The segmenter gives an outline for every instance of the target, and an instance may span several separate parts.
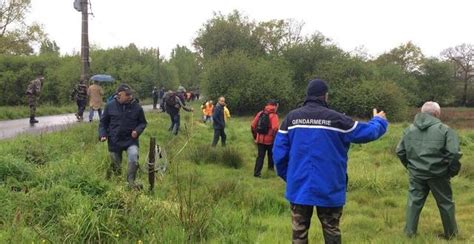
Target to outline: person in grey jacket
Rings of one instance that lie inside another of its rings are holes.
[[[118,87],[116,97],[106,105],[104,112],[100,120],[99,132],[100,142],[108,141],[108,147],[112,161],[111,166],[107,173],[108,178],[113,172],[117,175],[121,174],[122,151],[126,151],[128,155],[128,167],[127,180],[130,187],[136,189],[140,189],[141,185],[135,184],[136,175],[138,168],[139,144],[139,137],[147,126],[147,122],[141,105],[133,97],[131,88],[127,84],[123,84]]]

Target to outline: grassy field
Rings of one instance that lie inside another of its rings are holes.
[[[30,114],[29,113],[29,106],[0,106],[0,120],[9,120],[25,118],[29,118]],[[51,105],[38,105],[36,112],[36,116],[55,115],[60,114],[77,112],[77,106],[72,104],[70,105],[59,106]]]
[[[77,105],[72,102],[68,105],[62,105],[40,104],[37,108],[36,112],[36,116],[59,115],[57,114],[73,113],[77,112]],[[9,120],[25,118],[29,118],[29,106],[0,106],[0,121],[5,120]],[[152,99],[146,99],[140,102],[143,104],[152,104]],[[89,111],[89,107],[87,105],[85,111]]]
[[[126,161],[122,163],[124,175],[107,181],[104,176],[109,163],[106,143],[97,142],[97,123],[84,123],[73,126],[66,131],[34,136],[26,135],[0,142],[0,243],[65,242],[174,243],[193,242],[216,243],[288,243],[291,239],[291,227],[289,205],[283,196],[285,185],[274,173],[265,171],[262,178],[254,178],[253,173],[256,151],[249,130],[250,117],[232,118],[228,125],[228,147],[211,149],[212,130],[210,126],[200,123],[198,114],[182,113],[182,130],[178,138],[168,134],[169,118],[163,113],[147,113],[149,125],[141,137],[140,157],[141,169],[145,169],[148,143],[150,136],[156,136],[158,143],[165,147],[169,161],[168,171],[157,179],[157,185],[154,193],[129,191],[125,182]],[[364,145],[353,145],[350,152],[348,201],[344,209],[341,226],[344,243],[445,243],[436,236],[443,231],[435,200],[430,195],[421,216],[418,236],[413,239],[406,238],[403,233],[405,206],[407,191],[407,174],[394,155],[395,148],[403,129],[408,123],[390,124],[388,133],[379,141]],[[460,176],[452,179],[460,236],[452,242],[464,243],[474,242],[474,195],[472,191],[474,184],[474,130],[460,128],[459,133],[462,140],[463,166]],[[313,243],[322,243],[322,235],[318,219],[314,218],[309,237]],[[138,177],[145,184],[147,176],[142,171]]]

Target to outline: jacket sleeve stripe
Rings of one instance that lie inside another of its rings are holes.
[[[298,128],[302,128],[319,129],[323,129],[335,131],[343,133],[348,133],[352,132],[357,126],[358,124],[357,120],[352,127],[351,129],[345,130],[337,128],[327,126],[315,125],[296,125],[288,127],[288,130],[290,130]],[[285,133],[280,130],[279,132]],[[287,130],[286,133],[288,133]]]
[[[279,133],[286,134],[288,133],[288,131],[280,130],[278,130]]]

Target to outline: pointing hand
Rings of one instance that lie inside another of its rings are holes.
[[[386,116],[385,112],[383,111],[378,112],[376,108],[374,108],[373,111],[373,116],[375,117],[379,117],[386,120],[387,119]]]

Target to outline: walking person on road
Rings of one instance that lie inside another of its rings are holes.
[[[273,155],[278,175],[286,182],[286,190],[285,197],[290,202],[292,219],[293,243],[308,243],[308,235],[314,208],[316,208],[318,218],[321,222],[325,243],[341,243],[342,241],[339,223],[346,200],[346,194],[348,181],[347,172],[348,151],[351,143],[365,143],[376,140],[386,132],[388,125],[384,111],[378,112],[374,109],[374,117],[367,123],[355,121],[343,114],[328,108],[328,87],[325,81],[319,80],[313,80],[308,83],[305,101],[303,106],[294,110],[290,111],[282,123],[276,137],[273,149]]]
[[[139,148],[139,137],[146,128],[147,124],[144,112],[141,106],[133,96],[131,88],[125,84],[121,84],[117,90],[117,96],[105,106],[103,115],[100,121],[99,132],[100,142],[108,141],[108,147],[112,162],[106,176],[110,177],[113,172],[116,176],[121,174],[121,164],[123,151],[126,151],[128,156],[128,164],[127,181],[130,188],[135,189],[140,189],[144,186],[135,183],[138,168]]]
[[[159,96],[159,91],[157,87],[155,85],[152,91],[153,104],[153,108],[154,110],[158,108],[157,107]]]
[[[88,87],[87,93],[89,97],[89,103],[90,109],[89,118],[89,122],[92,122],[94,115],[94,111],[98,111],[99,120],[100,120],[102,113],[103,98],[104,92],[102,88],[98,83],[98,81],[94,81],[94,82],[95,83]]]
[[[30,81],[30,82],[27,88],[26,93],[30,110],[30,124],[34,124],[39,122],[39,121],[35,119],[36,115],[36,109],[38,105],[38,102],[44,80],[44,76],[42,75],[38,75],[34,80]]]
[[[76,101],[76,102],[78,109],[77,113],[74,114],[79,122],[83,121],[83,115],[87,102],[88,95],[87,94],[87,87],[85,83],[84,85],[84,81],[82,81],[74,87],[71,94],[71,99]]]
[[[402,164],[408,171],[409,184],[406,217],[405,234],[410,237],[416,235],[419,217],[422,209],[430,191],[435,199],[440,213],[444,230],[443,237],[449,240],[458,234],[458,230],[455,215],[455,207],[451,185],[451,178],[457,175],[460,170],[461,165],[459,160],[462,156],[459,139],[454,130],[444,124],[440,121],[441,109],[438,103],[429,101],[425,103],[421,108],[421,112],[415,116],[414,123],[407,128],[404,132],[401,140],[397,147],[396,152]]]

